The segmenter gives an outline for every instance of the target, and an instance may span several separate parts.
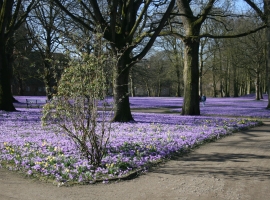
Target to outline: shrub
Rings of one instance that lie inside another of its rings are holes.
[[[84,55],[82,61],[73,63],[70,67],[65,70],[59,82],[57,94],[55,95],[51,101],[44,106],[42,120],[44,125],[55,124],[61,128],[65,133],[75,144],[83,156],[87,158],[90,163],[96,167],[101,165],[101,161],[106,152],[106,146],[108,143],[110,132],[110,124],[107,120],[106,116],[107,114],[106,109],[107,103],[103,104],[102,111],[98,111],[98,103],[102,100],[106,99],[107,88],[106,79],[106,74],[104,70],[104,66],[106,62],[106,58],[103,56],[97,57],[93,55]]]

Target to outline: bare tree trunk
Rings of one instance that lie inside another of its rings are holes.
[[[217,97],[217,89],[216,78],[215,71],[213,71],[212,75],[213,73],[213,97]]]
[[[1,9],[0,24],[0,79],[0,110],[11,111],[16,111],[16,110],[13,104],[13,98],[11,90],[11,86],[12,66],[12,58],[14,41],[13,40],[13,34],[14,32],[7,35],[6,31],[8,26],[11,22],[12,16],[12,10],[14,2],[15,1],[9,0],[11,1],[2,1],[0,9]]]
[[[19,88],[19,95],[23,96],[24,94],[23,81],[19,76],[18,80]]]
[[[176,39],[175,37],[173,48],[174,56],[176,56],[176,63],[174,63],[175,70],[177,79],[177,86],[176,93],[176,97],[180,97],[181,95],[181,76],[180,67],[183,66],[183,61],[182,57],[177,49],[176,40]]]
[[[265,29],[266,33],[267,40],[266,59],[266,70],[267,82],[267,86],[268,102],[267,109],[270,109],[270,74],[269,76],[270,70],[270,26],[269,28],[270,20],[270,0],[264,0],[264,8],[267,15],[266,16],[268,27]]]
[[[130,79],[130,92],[132,97],[135,97],[136,94],[135,89],[133,78],[133,74],[132,69],[131,67],[129,79]]]
[[[224,97],[224,82],[226,81],[223,81],[224,76],[223,74],[222,65],[223,67],[222,63],[222,59],[221,59],[222,57],[220,48],[218,49],[219,51],[219,61],[220,59],[219,65],[220,77],[219,75],[220,83],[220,97]]]
[[[179,97],[181,96],[181,89],[180,74],[179,65],[175,66],[179,69],[176,69],[177,83],[177,85],[176,96]]]
[[[216,75],[216,70],[215,66],[216,60],[216,54],[214,51],[213,57],[214,55],[213,62],[214,64],[212,68],[212,72],[213,84],[213,97],[217,97],[217,90]]]
[[[238,83],[237,74],[237,70],[235,66],[233,69],[233,91],[234,89],[233,93],[234,93],[233,97],[238,97]]]
[[[230,95],[230,69],[229,65],[230,65],[228,60],[227,59],[226,73],[225,71],[224,82],[224,95],[225,97],[229,97]]]
[[[147,96],[150,97],[151,95],[151,93],[149,85],[147,80],[143,79],[143,81],[144,81],[147,93]]]
[[[5,47],[5,45],[1,40],[0,45],[0,110],[9,111],[16,111],[16,110],[13,104],[12,97],[10,79],[11,81],[11,71],[9,61],[6,54]]]
[[[160,97],[161,95],[161,82],[159,78],[158,83],[158,87],[157,96]]]
[[[246,77],[247,75],[246,80],[246,92],[244,93],[249,94],[251,93],[251,82],[249,73],[247,73]]]
[[[263,99],[263,89],[261,85],[260,90],[260,99]]]
[[[51,72],[52,74],[51,69],[52,71],[51,67],[51,64],[48,62],[50,61],[44,60],[44,82],[46,91],[46,95],[48,100],[52,99],[53,92],[52,85],[52,79]]]
[[[200,111],[198,94],[199,90],[199,70],[198,66],[199,48],[199,40],[196,40],[191,38],[187,38],[184,40],[185,46],[185,52],[184,73],[184,100],[182,110],[182,115],[200,115]]]
[[[125,122],[134,121],[133,116],[132,118],[131,112],[129,98],[128,84],[130,67],[127,67],[128,60],[128,55],[124,56],[122,56],[115,67],[114,72],[114,86],[113,90],[114,94],[114,101],[115,105],[114,110],[114,115],[112,119],[113,122]]]
[[[259,71],[256,71],[256,81],[255,85],[256,91],[256,100],[260,100],[260,82]]]
[[[201,97],[203,93],[203,88],[202,90],[203,86],[202,80],[203,68],[203,63],[202,56],[202,52],[200,52],[200,63],[199,67],[200,65],[199,72],[199,93]]]

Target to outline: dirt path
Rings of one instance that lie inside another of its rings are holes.
[[[232,200],[236,199],[251,200],[270,200],[270,121],[267,121],[265,126],[258,127],[226,137],[216,142],[205,145],[195,150],[186,156],[177,158],[166,163],[153,171],[132,180],[116,183],[66,187],[57,187],[49,183],[42,183],[38,181],[23,177],[17,173],[8,171],[5,169],[0,169],[0,200],[87,200],[143,200],[172,200],[176,199],[187,200]]]

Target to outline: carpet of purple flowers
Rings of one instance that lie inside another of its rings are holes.
[[[185,116],[170,114],[134,113],[135,123],[113,123],[106,155],[102,161],[102,166],[96,169],[87,162],[80,154],[70,140],[63,132],[54,126],[46,127],[41,127],[41,109],[37,108],[26,109],[21,106],[17,106],[18,112],[8,112],[0,111],[0,167],[3,166],[11,170],[19,170],[24,172],[30,176],[35,176],[44,179],[55,180],[59,182],[71,182],[92,183],[98,181],[107,181],[127,176],[135,171],[145,171],[151,164],[159,162],[177,152],[181,152],[212,139],[216,139],[224,135],[230,134],[235,131],[258,125],[260,122],[255,119],[248,119],[245,117],[269,117],[269,110],[265,109],[267,102],[266,100],[256,101],[251,98],[208,98],[206,106],[201,108],[201,116]],[[152,107],[157,108],[162,107],[166,107],[174,109],[182,103],[183,98],[141,98],[131,98],[131,107],[147,108]],[[222,117],[222,115],[227,116],[243,116],[240,118]],[[24,102],[24,97],[16,97],[19,101]]]

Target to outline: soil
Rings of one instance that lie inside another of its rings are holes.
[[[64,186],[58,187],[51,183],[47,183],[25,177],[17,172],[12,172],[5,169],[0,169],[0,199],[3,200],[95,200],[151,200],[173,200],[177,199],[186,200],[234,200],[238,199],[249,200],[270,200],[270,119],[262,126],[253,128],[249,130],[236,133],[211,143],[206,144],[183,156],[176,157],[145,174],[131,180],[120,181],[107,184],[79,185],[68,187]]]

